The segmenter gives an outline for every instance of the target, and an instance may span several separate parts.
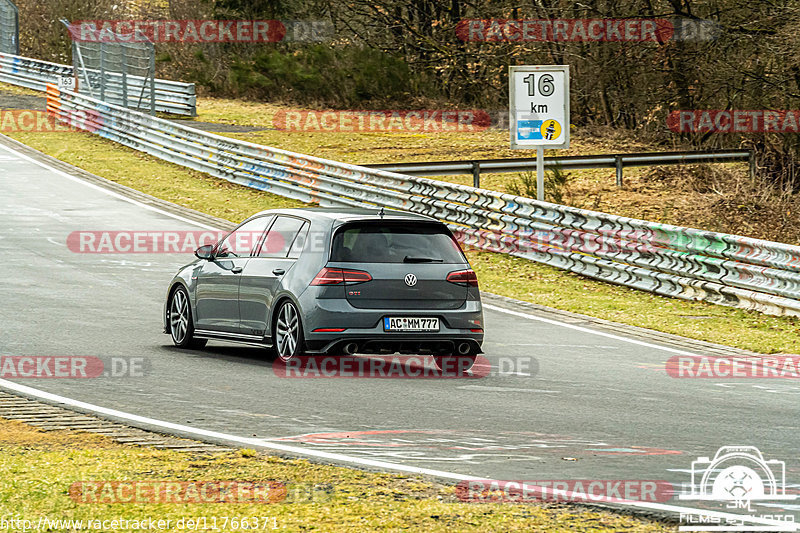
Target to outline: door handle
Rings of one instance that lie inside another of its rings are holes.
[[[283,269],[275,269],[272,271],[274,275],[279,276],[285,274],[285,270]]]
[[[231,271],[232,273],[237,274],[242,272],[243,270],[244,269],[240,266],[236,266],[231,269]]]

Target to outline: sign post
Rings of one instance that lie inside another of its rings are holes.
[[[509,95],[510,141],[512,149],[537,149],[537,200],[544,200],[544,148],[569,148],[570,133],[569,82],[569,65],[551,65],[531,66],[509,66]]]

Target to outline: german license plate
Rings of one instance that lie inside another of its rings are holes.
[[[439,331],[439,318],[410,317],[384,317],[384,331]]]

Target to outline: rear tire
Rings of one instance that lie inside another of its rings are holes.
[[[303,356],[304,350],[304,339],[300,315],[294,303],[290,300],[286,300],[280,306],[276,315],[273,326],[274,349],[277,356],[280,360],[285,362],[297,357]]]
[[[169,330],[170,335],[175,346],[181,348],[202,349],[206,344],[208,340],[202,339],[194,338],[194,329],[188,295],[186,289],[179,285],[171,294],[168,306],[168,313],[167,317]]]

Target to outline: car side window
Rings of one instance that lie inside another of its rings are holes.
[[[266,237],[263,242],[257,256],[262,257],[287,257],[290,249],[298,234],[305,223],[304,220],[292,217],[284,216],[278,216],[274,223],[267,233]]]
[[[294,240],[288,253],[288,257],[295,259],[299,257],[305,245],[307,238],[309,230],[309,225],[306,221],[302,226]]]
[[[217,246],[215,252],[215,257],[221,258],[244,257],[249,257],[253,249],[260,240],[262,235],[273,219],[273,216],[263,216],[248,221],[237,228],[222,240]]]

